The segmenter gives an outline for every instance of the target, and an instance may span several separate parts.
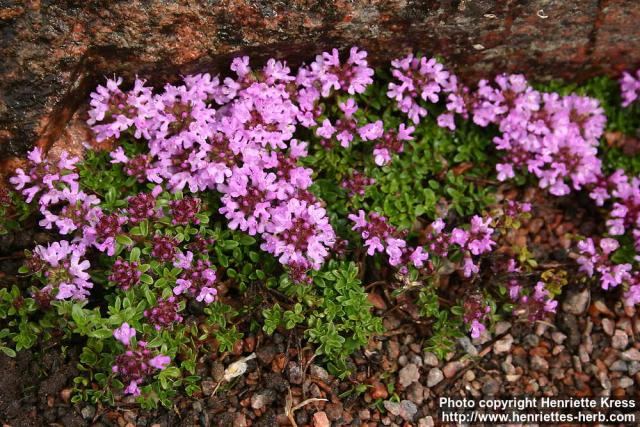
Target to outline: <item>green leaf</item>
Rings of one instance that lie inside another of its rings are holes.
[[[1,351],[6,355],[9,357],[14,358],[16,357],[16,353],[13,349],[6,347],[0,347],[0,351]]]
[[[104,339],[109,338],[113,335],[112,331],[108,329],[98,329],[100,330],[93,331],[89,333],[89,337]]]
[[[119,235],[116,237],[116,241],[122,245],[125,246],[132,246],[134,243],[132,239],[126,235]]]
[[[131,252],[130,255],[129,259],[131,262],[135,262],[139,261],[141,253],[141,252],[140,248],[136,247],[134,247]]]

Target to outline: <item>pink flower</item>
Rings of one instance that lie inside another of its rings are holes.
[[[159,370],[163,370],[164,369],[170,364],[171,360],[168,356],[162,355],[158,355],[153,358],[149,360],[149,365]]]
[[[130,346],[130,340],[136,336],[136,330],[127,323],[125,322],[118,328],[114,330],[113,335],[116,339],[126,346]]]

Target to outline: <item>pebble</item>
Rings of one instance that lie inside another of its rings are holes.
[[[566,312],[575,315],[581,315],[586,311],[587,307],[590,297],[590,292],[589,288],[585,288],[584,290],[580,291],[568,291],[565,300],[562,305],[562,309]]]
[[[516,371],[514,366],[511,362],[507,361],[503,361],[501,365],[502,370],[506,373],[504,374],[515,374]]]
[[[623,360],[630,361],[640,361],[640,350],[639,352],[636,348],[632,348],[623,352],[622,352],[621,356]]]
[[[640,371],[640,362],[634,361],[630,363],[628,368],[628,372],[630,376],[633,376]]]
[[[330,403],[325,406],[324,410],[329,419],[334,421],[339,419],[342,415],[343,411],[343,404],[339,402],[335,402],[337,403]]]
[[[371,397],[374,399],[386,399],[388,396],[388,392],[387,387],[380,382],[375,382],[372,386]]]
[[[634,383],[634,381],[630,378],[628,376],[624,376],[619,379],[617,383],[618,387],[623,388],[623,389],[626,388],[631,387]]]
[[[316,412],[313,417],[313,423],[314,427],[330,427],[331,425],[326,413],[323,411],[319,411],[321,412]]]
[[[463,337],[458,340],[459,346],[469,355],[473,357],[477,356],[478,355],[478,351],[476,347],[472,344],[471,340],[467,337]]]
[[[406,366],[408,362],[408,358],[407,356],[403,354],[398,359],[398,364],[401,366]]]
[[[484,383],[482,387],[482,391],[485,396],[494,396],[498,394],[500,390],[500,383],[496,380],[492,378],[484,377],[486,378],[483,378]]]
[[[427,385],[428,387],[432,387],[436,385],[441,382],[444,378],[444,376],[443,372],[439,368],[435,367],[429,371],[427,381]]]
[[[547,360],[540,356],[534,355],[536,356],[531,357],[530,362],[531,368],[536,371],[547,371],[549,367]]]
[[[497,335],[501,335],[509,330],[512,326],[510,322],[504,321],[500,321],[496,323],[495,330],[495,334]]]
[[[359,411],[358,416],[361,421],[366,421],[370,419],[371,418],[371,414],[369,409],[363,409]]]
[[[437,357],[434,353],[430,352],[424,352],[423,357],[424,364],[428,366],[438,366],[439,362]]]
[[[251,398],[251,407],[256,410],[262,409],[275,401],[276,395],[275,391],[269,389],[254,394]]]
[[[403,400],[399,403],[390,401],[384,401],[383,403],[386,410],[393,415],[402,417],[406,421],[413,421],[414,418],[418,410],[417,406],[412,402],[408,400]]]
[[[607,318],[603,318],[605,319],[602,319],[602,327],[604,331],[607,335],[612,336],[614,332],[615,325],[613,321]]]
[[[450,378],[454,377],[459,370],[464,366],[461,362],[457,361],[451,361],[445,365],[442,371],[443,371],[445,378]]]
[[[468,382],[473,382],[471,381],[475,380],[476,376],[473,370],[469,370],[467,371],[466,371],[463,378]]]
[[[303,371],[301,367],[298,363],[292,361],[288,363],[287,375],[289,380],[291,384],[295,384],[297,385],[302,384],[303,380]]]
[[[256,352],[257,357],[261,363],[266,365],[271,364],[277,352],[275,347],[271,345],[266,345],[259,348]]]
[[[523,342],[526,346],[530,347],[537,347],[540,339],[538,335],[534,334],[529,334],[524,337]]]
[[[246,416],[241,412],[237,412],[234,418],[234,427],[247,427],[247,421]]]
[[[510,334],[508,334],[502,338],[494,343],[494,352],[497,354],[506,353],[510,351],[513,343],[513,336]]]
[[[432,427],[435,425],[432,416],[426,416],[428,417],[421,418],[418,422],[418,427]]]
[[[211,375],[213,379],[217,382],[222,380],[224,378],[224,374],[225,368],[223,364],[219,362],[215,362],[212,364],[211,371]]]
[[[610,371],[621,372],[626,372],[629,368],[626,362],[622,360],[617,360],[610,365],[609,368]]]
[[[421,405],[424,400],[424,386],[419,382],[415,382],[408,388],[406,392],[407,398],[413,402],[417,405]]]
[[[611,340],[611,343],[612,347],[621,350],[625,349],[628,345],[629,343],[629,339],[627,333],[619,329],[617,330],[616,330]]]
[[[399,383],[405,388],[406,388],[413,383],[419,381],[420,377],[419,367],[414,364],[408,364],[399,371]]]
[[[82,407],[81,413],[82,417],[86,420],[93,419],[95,415],[96,411],[95,407],[91,405],[88,405],[83,408]]]
[[[566,340],[567,336],[561,332],[555,331],[550,335],[555,343],[560,344],[561,344]]]
[[[319,379],[325,382],[329,381],[329,375],[327,371],[327,370],[320,366],[314,364],[310,366],[310,375]]]
[[[396,341],[389,341],[388,344],[388,353],[391,360],[396,360],[399,358],[400,354],[400,347],[398,342]]]

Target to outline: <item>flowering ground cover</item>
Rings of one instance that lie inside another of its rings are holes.
[[[306,369],[313,360],[317,375],[340,383],[340,397],[366,395],[360,405],[411,423],[419,417],[396,395],[418,382],[402,370],[433,366],[427,387],[461,377],[436,367],[450,360],[462,341],[467,356],[478,357],[477,346],[505,338],[504,324],[553,324],[562,303],[574,310],[575,289],[592,289],[632,319],[640,296],[640,160],[636,147],[640,122],[640,72],[623,74],[619,82],[602,77],[578,86],[557,82],[534,86],[523,75],[499,75],[493,79],[464,83],[438,59],[412,54],[391,62],[389,69],[372,70],[365,52],[355,47],[346,52],[328,51],[295,70],[274,58],[255,68],[247,57],[233,59],[228,77],[206,74],[184,76],[181,83],[154,88],[139,79],[128,85],[115,76],[96,88],[89,101],[87,120],[103,150],[88,141],[83,159],[63,153],[56,159],[36,147],[10,180],[11,190],[2,192],[0,231],[7,236],[1,250],[20,267],[0,278],[0,349],[8,358],[71,347],[74,376],[67,402],[113,409],[124,404],[143,409],[172,408],[179,399],[213,399],[232,394],[255,364],[289,372],[290,385],[298,385],[294,355]],[[379,390],[382,376],[362,378],[363,367],[380,366],[381,342],[398,328],[397,318],[420,329],[420,339],[405,343],[405,351],[429,353],[429,363],[405,361],[397,381]],[[321,408],[321,394],[305,390],[289,399],[284,414],[293,421],[295,404]],[[562,215],[543,242],[531,227],[554,209]],[[22,243],[15,236],[26,228],[37,228],[38,237]],[[268,358],[262,349],[281,343],[287,337],[286,349]],[[249,399],[257,419],[275,399],[262,406]],[[223,371],[212,381],[207,365],[213,362]],[[422,415],[433,409],[425,403]]]

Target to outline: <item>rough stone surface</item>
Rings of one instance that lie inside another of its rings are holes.
[[[420,373],[418,367],[414,364],[408,364],[400,370],[399,375],[399,381],[401,385],[405,388],[412,384],[420,379]]]
[[[249,53],[258,62],[270,56],[286,59],[295,64],[312,59],[313,54],[330,47],[346,48],[355,44],[367,49],[374,64],[381,64],[411,49],[444,56],[451,67],[467,80],[502,72],[524,72],[538,79],[557,77],[576,79],[600,73],[616,74],[640,64],[640,11],[635,0],[541,0],[519,1],[483,0],[313,0],[308,1],[228,0],[139,0],[104,2],[43,2],[36,0],[9,0],[0,2],[0,57],[4,58],[0,65],[0,160],[23,154],[33,143],[47,148],[60,139],[64,145],[73,132],[65,128],[92,89],[108,75],[119,74],[129,85],[136,74],[156,85],[176,78],[180,74],[204,71],[224,72],[232,56]]]

